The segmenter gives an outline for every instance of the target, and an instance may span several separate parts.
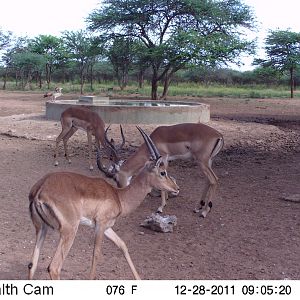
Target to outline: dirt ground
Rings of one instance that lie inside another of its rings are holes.
[[[169,173],[175,177],[181,189],[178,197],[170,199],[164,213],[177,216],[178,223],[173,233],[158,233],[141,227],[140,223],[159,207],[160,199],[148,196],[139,208],[128,217],[118,220],[114,229],[126,243],[137,270],[144,279],[300,279],[300,202],[287,201],[282,198],[300,200],[300,100],[276,99],[197,99],[211,105],[211,121],[209,125],[219,130],[225,137],[225,147],[214,162],[214,168],[220,183],[211,213],[204,219],[192,211],[202,189],[204,180],[195,163],[187,161],[178,161],[171,164]],[[97,168],[92,173],[88,169],[86,135],[78,133],[70,142],[70,148],[73,155],[71,166],[64,160],[61,146],[59,167],[53,167],[54,140],[60,131],[60,123],[44,119],[45,103],[42,94],[9,92],[0,91],[0,159],[1,165],[0,188],[0,222],[1,226],[0,263],[0,279],[27,279],[27,268],[35,242],[35,232],[28,213],[28,194],[31,187],[37,180],[49,172],[60,170],[74,171],[93,176],[101,176]],[[93,247],[93,232],[90,228],[81,226],[62,270],[62,279],[84,279],[88,277]],[[103,244],[104,261],[98,265],[97,279],[134,279],[120,250],[106,239]],[[47,267],[55,250],[58,234],[50,231],[43,247],[35,279],[48,279]],[[133,125],[124,125],[127,142],[124,155],[134,151],[142,140]],[[119,136],[118,126],[114,125],[110,135]],[[151,125],[142,127],[149,133],[157,126]]]

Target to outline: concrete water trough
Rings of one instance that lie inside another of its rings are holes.
[[[54,102],[46,102],[46,118],[53,120],[59,120],[62,112],[70,106],[84,106],[98,113],[106,124],[172,124],[188,122],[196,123],[198,122],[207,123],[210,119],[210,109],[209,105],[195,102],[175,101],[132,100],[111,100],[107,97],[83,96],[76,100],[57,100]]]

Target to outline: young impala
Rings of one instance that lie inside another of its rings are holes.
[[[166,156],[169,161],[179,159],[194,159],[198,164],[207,179],[202,195],[196,204],[195,212],[201,212],[201,216],[206,217],[212,206],[212,199],[215,193],[217,186],[218,178],[212,169],[212,162],[214,158],[222,149],[224,142],[223,136],[216,130],[204,124],[198,123],[183,123],[170,126],[162,126],[158,127],[151,133],[150,137],[155,144],[162,156]],[[114,164],[110,170],[102,167],[100,156],[97,160],[99,169],[106,174],[106,176],[114,178],[120,188],[129,185],[131,179],[139,170],[144,164],[147,159],[147,150],[144,143],[141,147],[120,166],[120,164]],[[157,209],[161,213],[166,203],[167,193],[163,192],[161,194],[162,201],[161,206]]]
[[[92,135],[95,135],[96,147],[100,149],[100,142],[110,157],[112,154],[115,160],[117,160],[116,154],[114,150],[115,146],[106,138],[105,129],[105,125],[102,119],[97,113],[92,111],[87,108],[81,107],[70,107],[65,110],[61,115],[61,122],[62,130],[56,140],[56,144],[54,156],[55,160],[54,164],[57,166],[59,161],[57,160],[58,154],[58,149],[59,143],[63,140],[64,147],[65,151],[65,156],[69,163],[71,163],[68,150],[67,143],[71,137],[78,129],[82,129],[86,131],[87,135],[89,151],[89,166],[90,170],[93,170],[92,157]],[[125,141],[122,129],[120,126],[121,130],[121,134],[123,139],[121,147],[124,145]]]
[[[29,270],[29,279],[33,278],[37,265],[40,251],[49,227],[59,231],[60,237],[58,247],[48,268],[51,279],[59,279],[63,263],[73,243],[78,227],[80,223],[91,226],[95,228],[95,238],[90,280],[95,278],[97,260],[101,258],[101,246],[104,235],[121,248],[135,278],[140,279],[138,274],[129,255],[126,245],[112,228],[117,218],[128,214],[138,207],[153,187],[166,191],[178,193],[179,189],[177,185],[167,174],[163,160],[149,137],[139,128],[147,146],[148,151],[148,160],[151,156],[152,161],[148,161],[128,187],[121,189],[113,187],[103,179],[89,177],[75,173],[61,172],[48,174],[37,182],[32,188],[29,195],[29,206],[31,218],[36,230],[36,242],[31,262],[28,266]]]

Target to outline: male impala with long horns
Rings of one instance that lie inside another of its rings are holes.
[[[88,177],[80,174],[68,172],[58,172],[48,174],[38,181],[32,188],[29,195],[29,206],[31,218],[36,230],[36,242],[31,261],[28,266],[29,270],[29,279],[33,278],[36,269],[41,248],[45,239],[48,227],[60,232],[60,238],[57,249],[48,268],[51,279],[59,279],[63,263],[72,245],[78,229],[79,224],[89,225],[95,229],[94,247],[90,279],[94,279],[96,275],[96,263],[102,256],[101,249],[102,241],[105,236],[116,244],[122,251],[130,267],[135,279],[140,279],[128,252],[125,242],[118,236],[112,228],[118,217],[127,215],[138,207],[152,188],[178,193],[179,189],[174,180],[167,175],[166,167],[161,156],[150,138],[144,133],[142,129],[138,128],[145,141],[148,153],[146,162],[132,182],[125,188],[115,188],[102,178]]]
[[[201,212],[201,217],[206,217],[212,206],[212,200],[215,194],[218,182],[218,178],[212,169],[212,164],[213,160],[222,149],[224,142],[223,135],[213,128],[201,123],[184,123],[175,125],[158,127],[151,133],[150,137],[156,146],[161,155],[167,158],[168,161],[179,159],[195,159],[206,178],[206,183],[202,195],[199,199],[194,210],[196,212]],[[132,177],[137,173],[147,160],[147,149],[144,143],[140,148],[121,165],[118,163],[114,164],[112,168],[104,168],[99,155],[97,160],[99,169],[106,174],[106,176],[114,178],[120,188],[126,186],[130,183]],[[162,201],[161,205],[158,209],[158,212],[162,212],[165,205],[167,196],[165,192],[161,192]]]

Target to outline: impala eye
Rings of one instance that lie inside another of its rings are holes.
[[[162,176],[166,176],[166,173],[167,172],[163,171],[159,174]]]

